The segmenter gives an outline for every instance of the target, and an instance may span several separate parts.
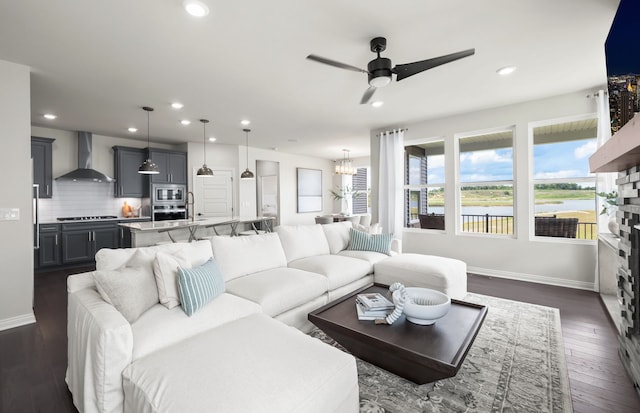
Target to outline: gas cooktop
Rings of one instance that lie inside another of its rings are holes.
[[[101,220],[116,219],[119,217],[115,216],[84,216],[80,217],[60,217],[56,219],[59,221],[78,221],[97,220]]]

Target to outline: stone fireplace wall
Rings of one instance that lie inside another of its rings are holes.
[[[624,365],[632,380],[636,389],[640,395],[640,164],[619,173],[617,181],[618,189],[618,210],[616,214],[616,218],[620,228],[618,279],[618,297],[620,304],[621,316],[620,355]]]

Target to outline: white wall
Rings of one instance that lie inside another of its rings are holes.
[[[0,330],[35,322],[32,306],[33,302],[33,235],[32,212],[32,178],[30,136],[30,71],[28,67],[0,60],[0,88],[2,95],[0,102],[0,171],[6,179],[0,200],[0,208],[19,208],[19,221],[0,221],[0,254],[2,287],[0,291]]]
[[[381,131],[398,127],[409,128],[405,134],[405,144],[417,143],[425,139],[440,137],[445,138],[446,174],[446,234],[415,229],[405,229],[403,233],[403,251],[446,256],[464,260],[472,272],[586,289],[593,289],[596,263],[596,241],[570,241],[554,239],[532,239],[529,210],[531,201],[529,173],[528,138],[528,124],[532,122],[591,114],[596,111],[595,102],[585,96],[598,88],[569,94],[439,119],[392,126],[371,132],[372,189],[373,219],[377,221],[377,167],[379,155],[377,134]],[[515,205],[517,219],[516,228],[517,238],[507,238],[455,233],[456,216],[453,212],[455,203],[454,136],[459,133],[515,125],[514,153],[516,194]]]
[[[255,172],[255,160],[279,161],[280,167],[280,225],[314,224],[316,215],[330,214],[334,212],[333,202],[328,191],[337,184],[334,171],[334,162],[331,160],[285,153],[277,151],[261,149],[250,147],[249,152],[249,168]],[[322,170],[323,200],[323,210],[318,212],[304,213],[297,213],[297,179],[296,170],[299,167]],[[243,181],[239,180],[240,184],[240,215],[256,215],[256,180]],[[238,146],[238,152],[240,163],[240,172],[246,168],[246,146]]]

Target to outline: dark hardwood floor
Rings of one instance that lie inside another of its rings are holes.
[[[475,275],[469,275],[468,288],[471,292],[553,307],[560,309],[566,357],[570,381],[574,412],[587,413],[595,412],[636,413],[640,411],[640,400],[618,357],[617,351],[618,347],[615,328],[606,314],[597,293]],[[64,379],[66,364],[66,274],[88,271],[92,268],[76,268],[78,269],[35,274],[34,312],[38,323],[0,332],[0,413],[36,412],[76,412]]]
[[[593,412],[630,413],[640,413],[640,399],[618,356],[618,348],[617,331],[606,312],[598,294],[587,291],[474,275],[468,275],[468,290],[476,293],[552,307],[560,309],[562,330],[574,412],[587,413]]]

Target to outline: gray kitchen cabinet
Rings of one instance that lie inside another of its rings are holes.
[[[114,146],[114,160],[115,184],[115,197],[122,197],[141,198],[148,195],[148,179],[146,175],[138,173],[139,166],[146,160],[147,152],[145,149],[119,146]]]
[[[160,183],[187,184],[187,154],[183,152],[158,149],[150,148],[150,157],[158,166],[160,173],[155,175],[151,175],[151,183]]]
[[[53,193],[52,188],[53,177],[52,172],[52,143],[56,140],[49,138],[31,136],[31,154],[33,166],[33,183],[39,185],[39,194],[40,198],[51,198]]]
[[[60,233],[58,224],[40,224],[39,239],[39,249],[35,250],[35,259],[34,264],[35,268],[56,266],[61,264]]]
[[[120,233],[116,221],[109,222],[101,222],[62,224],[61,234],[62,244],[62,264],[71,264],[89,262],[94,261],[95,253],[102,248],[119,248]]]

